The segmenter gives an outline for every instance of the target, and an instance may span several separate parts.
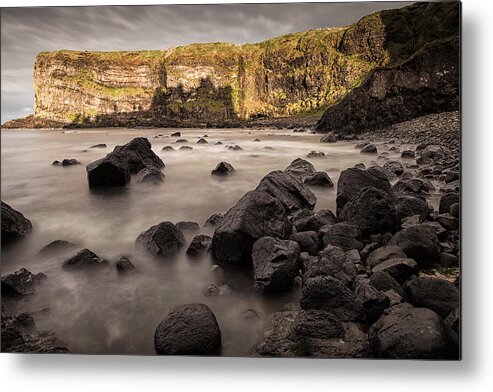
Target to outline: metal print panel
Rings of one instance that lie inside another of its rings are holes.
[[[1,157],[1,352],[335,358],[460,359],[460,2],[362,2],[358,3],[321,3],[9,8],[1,8],[2,104]]]

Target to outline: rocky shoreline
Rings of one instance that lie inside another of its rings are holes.
[[[201,226],[193,222],[161,222],[149,228],[136,237],[135,248],[158,259],[167,259],[186,249],[186,253],[198,260],[210,253],[216,263],[211,270],[219,279],[204,291],[204,295],[227,295],[235,284],[224,276],[239,275],[250,277],[251,289],[264,297],[293,291],[299,294],[299,302],[291,304],[286,310],[271,315],[272,325],[266,328],[264,337],[250,349],[249,355],[273,357],[444,359],[460,359],[460,136],[458,111],[426,116],[354,137],[355,148],[376,157],[369,167],[357,162],[341,172],[335,185],[326,172],[316,172],[312,164],[303,157],[264,176],[256,188],[246,193],[224,215],[214,212],[206,224],[214,227],[214,235],[200,234]],[[222,346],[221,325],[208,305],[186,302],[164,315],[155,332],[154,345],[156,353],[162,355],[219,355]],[[126,185],[132,176],[159,184],[164,164],[152,150],[150,142],[144,138],[136,138],[86,167],[89,187],[106,188]],[[36,314],[6,315],[2,306],[2,351],[23,352],[70,352],[51,332],[38,332],[35,326]],[[136,269],[131,259],[106,260],[89,250],[58,239],[41,251],[56,254],[62,249],[73,254],[67,258],[60,253],[60,267],[67,271],[84,271],[95,274],[99,269],[115,268],[122,274],[132,274]],[[16,301],[26,295],[35,295],[36,285],[50,285],[50,278],[23,269],[2,277],[2,300]],[[22,213],[2,202],[2,244],[28,237],[33,225]],[[317,198],[311,189],[321,183],[337,188],[336,210],[316,210]],[[234,176],[235,170],[228,162],[220,162],[211,175]],[[183,234],[190,230],[196,234],[190,242]],[[389,152],[402,155],[400,159],[389,159]],[[338,142],[329,135],[322,138],[324,142]],[[438,209],[433,208],[434,200],[438,197]],[[255,308],[248,316],[255,317]]]

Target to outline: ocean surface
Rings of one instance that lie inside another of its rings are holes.
[[[254,293],[249,276],[235,276],[230,296],[206,297],[202,290],[216,279],[208,269],[214,264],[210,257],[191,259],[185,255],[186,246],[174,259],[157,259],[138,252],[134,247],[135,240],[141,232],[162,221],[193,221],[200,225],[204,234],[212,235],[212,229],[202,227],[207,218],[214,213],[228,211],[242,195],[256,187],[263,176],[274,170],[284,170],[293,159],[306,156],[312,149],[325,152],[326,158],[309,159],[319,171],[326,171],[336,185],[340,171],[361,162],[368,166],[372,160],[383,163],[376,155],[361,154],[354,146],[356,142],[319,143],[320,135],[287,131],[231,129],[180,129],[183,139],[187,139],[192,151],[161,151],[164,146],[171,145],[177,149],[184,144],[175,144],[177,138],[168,136],[176,129],[91,129],[87,130],[1,131],[1,199],[22,213],[33,222],[33,232],[28,238],[2,249],[1,268],[2,277],[23,267],[34,273],[43,272],[48,278],[31,296],[5,303],[7,312],[37,311],[35,318],[39,330],[52,330],[76,353],[127,354],[154,355],[153,338],[155,329],[163,317],[175,306],[186,303],[198,302],[207,304],[215,314],[222,332],[222,356],[245,356],[267,328],[270,315],[298,301],[299,293],[295,292],[280,296],[268,297]],[[89,190],[85,166],[112,151],[115,146],[127,143],[134,137],[148,137],[154,151],[165,163],[165,182],[159,186],[132,182],[122,189]],[[87,272],[62,270],[64,260],[76,253],[72,251],[52,257],[38,256],[37,251],[58,238],[79,244],[79,249],[87,248],[109,261],[111,268]],[[318,199],[316,210],[327,208],[335,210],[336,187],[313,190]],[[138,271],[125,277],[117,273],[114,264],[123,255],[129,256]],[[220,161],[228,161],[236,170],[236,175],[224,178],[213,177],[210,173]],[[53,166],[52,161],[73,157],[83,164],[69,167]],[[255,310],[261,317],[257,320],[245,321],[241,314],[250,309]],[[226,145],[240,145],[242,151],[228,151]],[[107,149],[89,148],[98,143],[107,143]],[[206,133],[208,144],[195,144]],[[400,153],[389,153],[388,157],[399,157]],[[186,235],[188,243],[194,234]]]

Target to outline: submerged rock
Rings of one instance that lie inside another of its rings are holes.
[[[362,148],[360,152],[362,153],[375,154],[378,152],[377,147],[373,144],[367,144]]]
[[[334,132],[329,132],[325,135],[321,137],[320,142],[325,143],[335,143],[337,140],[336,136]]]
[[[156,329],[154,337],[154,344],[155,350],[158,355],[215,355],[219,354],[221,347],[221,331],[214,315],[210,308],[203,304],[186,304],[174,308],[160,323]]]
[[[226,162],[220,162],[216,167],[215,169],[211,171],[211,175],[222,176],[230,175],[235,173],[235,170],[232,165]]]
[[[1,204],[1,233],[2,245],[16,240],[22,238],[26,236],[30,233],[32,229],[32,225],[30,221],[21,213],[2,201]]]
[[[1,281],[1,293],[3,297],[18,296],[24,295],[33,294],[37,285],[42,282],[48,277],[42,273],[34,274],[24,268],[21,268],[13,273],[5,276],[2,276]]]
[[[41,249],[37,254],[38,255],[50,255],[63,252],[74,249],[77,245],[74,243],[68,241],[62,240],[55,240],[50,243]]]
[[[304,159],[298,158],[294,160],[290,163],[290,164],[284,171],[293,175],[298,176],[303,178],[304,177],[315,172],[315,170],[314,165]]]
[[[151,183],[155,185],[158,185],[164,182],[165,177],[164,175],[159,168],[152,166],[143,169],[137,173],[137,183]]]
[[[64,268],[69,268],[73,269],[78,268],[83,268],[106,267],[109,265],[108,261],[104,260],[94,253],[88,249],[82,249],[74,256],[66,260],[63,265]]]
[[[212,237],[205,235],[201,234],[195,236],[187,249],[186,254],[190,256],[201,256],[206,254],[210,251],[212,243]]]
[[[185,244],[185,238],[182,232],[171,222],[165,221],[153,226],[139,235],[135,243],[138,248],[146,251],[157,257],[157,255],[166,257],[175,255]]]
[[[115,265],[118,272],[123,273],[127,273],[135,271],[136,269],[134,265],[126,256],[121,256]]]

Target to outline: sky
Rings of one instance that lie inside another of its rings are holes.
[[[191,5],[119,6],[67,7],[35,7],[1,8],[1,123],[33,113],[34,95],[32,85],[32,76],[35,57],[38,52],[64,49],[105,51],[120,50],[162,49],[193,43],[226,41],[239,44],[258,41],[289,33],[323,27],[344,26],[355,22],[367,14],[384,9],[399,8],[412,2],[363,2],[359,3],[315,3]]]

